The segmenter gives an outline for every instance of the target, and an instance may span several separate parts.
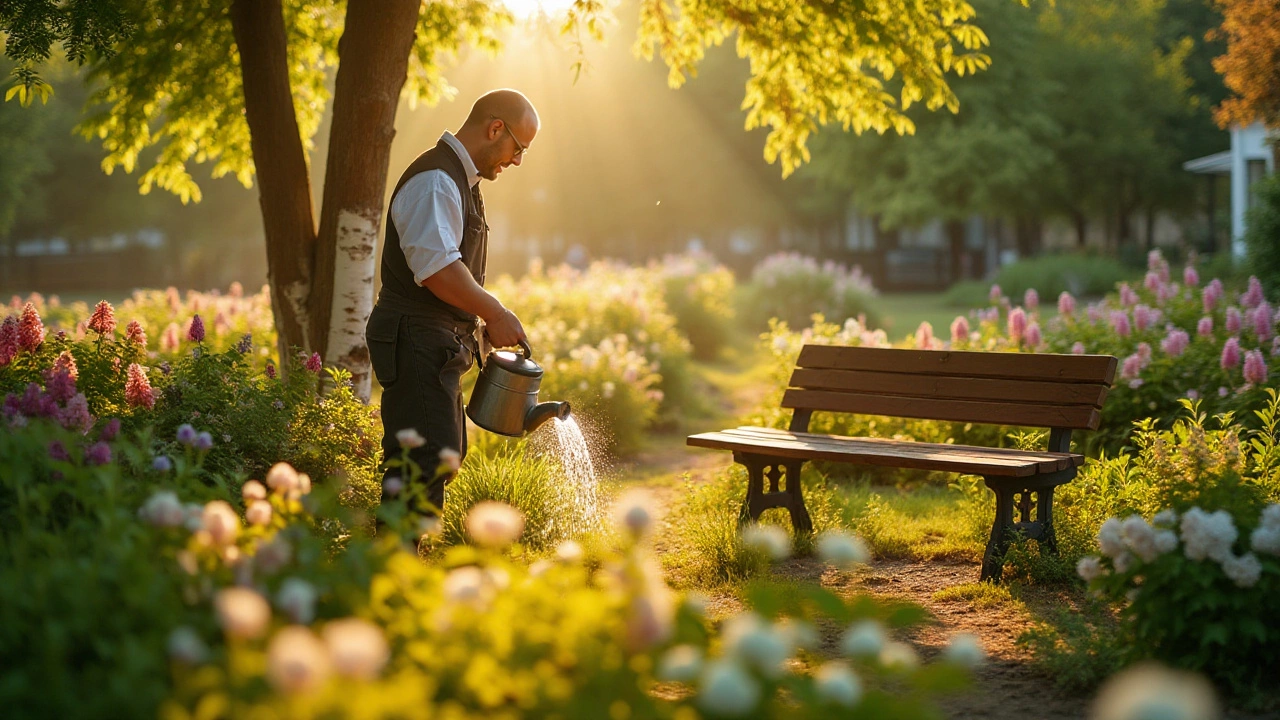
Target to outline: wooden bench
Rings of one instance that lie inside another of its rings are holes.
[[[1043,548],[1056,553],[1052,514],[1054,488],[1073,479],[1085,456],[1069,452],[1072,430],[1098,428],[1100,410],[1116,373],[1117,359],[1111,356],[936,351],[808,345],[802,349],[781,405],[794,410],[789,430],[743,427],[688,436],[688,445],[733,450],[734,460],[748,470],[747,492],[740,518],[744,523],[756,520],[768,508],[787,508],[797,532],[812,532],[812,522],[804,504],[800,480],[802,462],[813,460],[981,475],[996,497],[996,514],[980,572],[983,580],[1000,577],[1003,556],[1016,531],[1038,540]],[[814,434],[807,431],[815,410],[1050,429],[1047,452]]]

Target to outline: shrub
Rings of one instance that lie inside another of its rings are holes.
[[[943,302],[952,307],[972,308],[985,305],[992,284],[997,285],[1008,297],[1022,298],[1027,290],[1036,289],[1047,301],[1057,297],[1063,292],[1068,292],[1077,297],[1097,297],[1107,294],[1120,282],[1132,279],[1138,274],[1110,258],[1076,254],[1050,254],[1025,259],[1000,267],[992,281],[968,281],[954,284],[947,292]]]
[[[729,341],[735,315],[733,301],[736,290],[733,273],[708,255],[701,253],[689,253],[684,255],[664,257],[661,263],[650,263],[650,270],[655,273],[662,284],[664,301],[675,319],[677,327],[690,342],[694,357],[703,360],[714,360]]]
[[[766,258],[754,269],[750,284],[744,289],[744,318],[752,329],[763,329],[775,318],[793,327],[803,326],[816,313],[840,322],[855,317],[864,325],[877,326],[879,318],[873,306],[876,293],[870,279],[856,266],[851,269],[830,260],[820,264],[816,259],[793,253],[779,253]]]
[[[1274,173],[1255,185],[1251,190],[1255,195],[1256,204],[1248,211],[1247,228],[1244,239],[1247,249],[1247,257],[1249,270],[1256,274],[1272,299],[1280,298],[1280,173]]]

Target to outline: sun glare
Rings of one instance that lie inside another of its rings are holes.
[[[523,20],[534,17],[541,13],[551,16],[560,15],[573,5],[574,0],[504,0],[505,5],[517,19]]]

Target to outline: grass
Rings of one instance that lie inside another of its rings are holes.
[[[1010,587],[996,584],[991,582],[976,582],[948,587],[935,592],[932,596],[934,600],[941,602],[967,602],[972,608],[991,608],[1014,602],[1015,599]]]
[[[990,517],[986,503],[977,501],[957,488],[925,485],[908,488],[856,484],[840,488],[840,501],[845,509],[847,526],[866,540],[877,557],[928,560],[944,558],[974,560],[981,558]]]
[[[899,340],[905,337],[914,335],[921,322],[927,321],[932,325],[935,335],[945,338],[949,336],[949,328],[951,323],[960,312],[945,303],[946,293],[903,293],[878,296],[874,304],[880,311],[883,326],[891,340]]]

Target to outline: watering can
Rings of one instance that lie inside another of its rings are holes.
[[[537,402],[538,391],[544,370],[530,358],[532,351],[527,341],[520,340],[521,354],[503,350],[491,351],[483,364],[466,409],[467,416],[479,427],[498,434],[517,437],[532,431],[553,418],[564,419],[570,414],[570,405],[566,402]]]

